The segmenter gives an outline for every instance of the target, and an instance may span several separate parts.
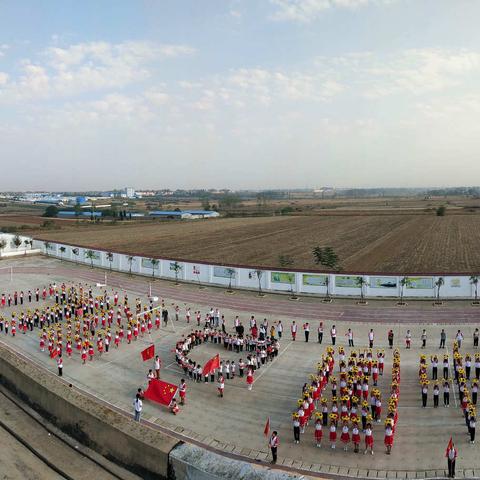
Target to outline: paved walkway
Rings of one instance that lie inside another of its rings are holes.
[[[375,426],[376,454],[372,457],[332,450],[325,446],[317,450],[313,444],[313,430],[309,429],[298,446],[292,443],[290,416],[302,385],[313,371],[324,347],[312,342],[291,342],[288,334],[282,343],[280,357],[267,370],[260,370],[252,392],[247,392],[244,382],[237,379],[227,383],[225,399],[217,399],[215,386],[188,383],[188,404],[176,418],[155,405],[145,404],[145,419],[158,428],[168,428],[181,439],[189,439],[208,448],[255,461],[264,462],[268,457],[262,432],[266,417],[270,415],[273,427],[279,430],[281,439],[280,464],[295,470],[324,477],[331,475],[383,478],[431,478],[444,476],[444,450],[450,434],[454,435],[460,451],[458,476],[479,477],[480,462],[478,447],[466,444],[466,433],[459,408],[421,410],[416,373],[420,351],[418,341],[423,326],[428,325],[428,353],[438,352],[437,344],[440,328],[445,324],[450,344],[457,327],[462,329],[466,338],[464,351],[471,351],[471,335],[480,315],[480,311],[464,302],[451,302],[445,307],[435,308],[429,303],[416,302],[403,309],[390,306],[393,302],[376,302],[361,308],[343,300],[327,306],[315,298],[303,298],[296,303],[278,294],[260,298],[246,291],[227,296],[223,290],[210,288],[199,291],[198,286],[184,285],[177,287],[167,281],[154,281],[151,293],[183,307],[184,302],[193,310],[219,307],[229,321],[239,312],[245,323],[251,313],[271,320],[282,319],[287,331],[292,319],[311,319],[315,330],[319,318],[325,321],[325,332],[335,323],[341,336],[352,323],[358,345],[364,347],[370,325],[377,333],[376,347],[385,347],[387,327],[394,327],[397,343],[402,349],[402,378],[399,427],[393,454],[389,457],[383,454],[383,426]],[[132,396],[150,366],[139,361],[139,353],[149,341],[114,351],[84,367],[76,358],[65,363],[65,374],[67,380],[130,413]],[[15,261],[13,286],[24,289],[53,281],[75,281],[104,282],[104,272],[43,258]],[[177,383],[182,375],[175,363],[171,349],[176,339],[191,329],[183,319],[173,327],[156,333],[153,339],[166,367],[163,372],[164,379]],[[148,279],[107,272],[107,287],[127,289],[131,299],[133,294],[145,295],[148,290]],[[21,351],[53,372],[55,368],[47,356],[38,351],[38,340],[36,336],[27,335],[23,338],[7,339],[8,344]],[[224,350],[212,345],[205,345],[192,352],[192,358],[202,363],[217,352],[225,358]],[[406,328],[411,328],[415,347],[409,351],[403,350],[403,338]],[[387,350],[387,371],[379,386],[386,397],[390,358]],[[1,290],[9,291],[9,280],[4,276],[0,280]]]

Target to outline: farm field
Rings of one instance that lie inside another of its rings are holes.
[[[291,255],[294,260],[293,268],[318,269],[312,258],[312,250],[316,245],[333,247],[339,256],[342,270],[352,272],[415,273],[467,273],[480,271],[480,218],[476,215],[450,215],[444,216],[406,214],[396,215],[352,215],[345,216],[287,216],[219,219],[203,221],[161,222],[120,225],[74,225],[55,231],[33,232],[36,238],[135,254],[229,264],[257,265],[278,267],[278,255]]]

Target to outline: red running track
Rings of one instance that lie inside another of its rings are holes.
[[[334,321],[340,323],[360,322],[365,323],[388,323],[451,324],[480,323],[480,309],[466,305],[456,305],[452,307],[435,307],[425,304],[420,308],[414,304],[406,307],[385,306],[377,304],[362,306],[339,304],[324,304],[318,298],[306,297],[297,302],[290,301],[287,296],[272,294],[262,298],[256,297],[252,294],[237,290],[235,295],[226,295],[224,289],[213,287],[201,290],[193,284],[183,284],[177,287],[170,280],[156,279],[154,283],[146,277],[132,276],[114,272],[64,265],[57,267],[14,267],[14,274],[56,275],[75,278],[91,282],[102,283],[107,272],[109,287],[124,289],[143,295],[148,294],[149,284],[152,283],[152,296],[175,299],[177,303],[188,303],[204,305],[208,308],[215,307],[271,316],[279,315],[301,319]],[[11,272],[0,271],[3,275]]]

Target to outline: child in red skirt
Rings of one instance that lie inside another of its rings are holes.
[[[385,436],[384,441],[386,448],[386,453],[390,455],[393,443],[393,422],[391,419],[387,419],[386,423],[385,432]]]
[[[348,449],[348,444],[350,441],[350,437],[348,424],[345,420],[342,427],[341,440],[344,445],[344,451],[347,451]]]
[[[352,433],[352,442],[354,445],[354,452],[357,453],[359,452],[360,436],[358,425],[358,421],[353,424]]]
[[[323,434],[322,425],[322,418],[318,417],[315,422],[315,439],[316,445],[317,447],[321,447],[321,443]]]
[[[365,450],[364,454],[366,454],[368,450],[369,448],[372,456],[373,454],[373,447],[374,441],[373,436],[372,425],[369,421],[366,426],[365,435]]]
[[[336,440],[337,436],[336,429],[337,429],[335,421],[332,418],[329,431],[329,439],[331,443],[331,448],[334,449],[336,448]]]

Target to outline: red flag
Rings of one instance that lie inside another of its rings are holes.
[[[50,353],[50,358],[54,359],[58,354],[58,350],[55,346]]]
[[[151,345],[141,352],[141,354],[143,361],[146,361],[153,358],[155,355],[155,347],[153,343],[152,345]]]
[[[446,450],[445,456],[448,457],[448,453],[453,447],[453,441],[451,436],[448,444]]]
[[[219,354],[218,354],[214,356],[214,357],[207,361],[203,368],[202,374],[204,376],[208,375],[220,366],[220,359]]]
[[[149,383],[148,387],[144,394],[144,398],[154,401],[163,405],[169,406],[172,400],[175,396],[177,392],[178,388],[176,385],[160,380],[152,379]]]
[[[264,430],[264,434],[267,438],[269,436],[270,428],[270,417],[268,417],[267,420]]]

